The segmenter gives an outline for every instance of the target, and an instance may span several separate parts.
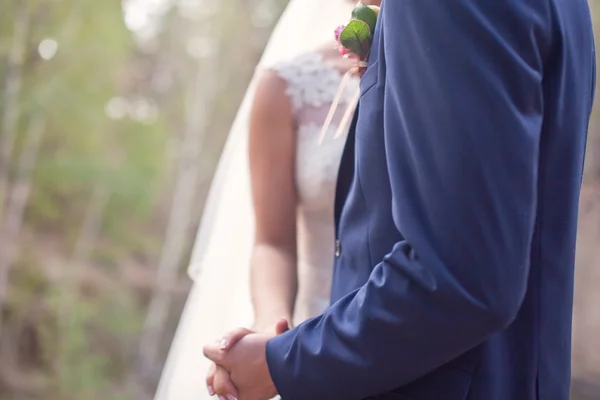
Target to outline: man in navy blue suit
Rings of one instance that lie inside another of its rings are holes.
[[[229,371],[242,400],[266,399],[277,392],[286,400],[327,400],[394,399],[417,400],[565,400],[569,399],[572,297],[577,212],[588,125],[595,85],[595,54],[589,9],[586,0],[384,0],[368,69],[362,79],[360,105],[342,162],[336,202],[337,245],[332,304],[324,313],[276,337],[243,331],[241,340],[226,353],[208,345],[204,353]]]

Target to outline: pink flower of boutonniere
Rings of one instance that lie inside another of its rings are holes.
[[[352,12],[352,20],[346,25],[340,25],[335,29],[334,34],[340,55],[350,59],[356,60],[356,65],[349,69],[344,76],[322,128],[319,139],[321,144],[328,130],[345,88],[351,76],[357,74],[362,77],[366,69],[368,59],[372,45],[373,37],[379,14],[380,8],[376,6],[367,6],[361,0]],[[334,138],[339,137],[346,129],[351,119],[359,98],[361,92],[357,92],[345,112]]]
[[[346,56],[344,55],[350,54],[350,50],[341,45],[340,40],[340,36],[343,31],[346,27],[345,25],[339,25],[334,32],[336,42],[338,43],[338,50],[341,56]]]

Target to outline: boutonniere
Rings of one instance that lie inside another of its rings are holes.
[[[376,6],[367,6],[361,0],[352,11],[352,20],[346,25],[342,25],[337,27],[334,32],[335,38],[337,42],[339,51],[342,56],[356,61],[356,64],[349,69],[344,75],[326,118],[319,137],[319,142],[321,144],[329,128],[336,110],[340,102],[346,87],[351,77],[356,74],[362,77],[362,75],[366,69],[369,55],[372,47],[373,37],[379,14],[380,8]],[[352,117],[360,96],[360,92],[358,89],[354,96],[350,102],[341,120],[334,138],[341,136],[345,131]]]

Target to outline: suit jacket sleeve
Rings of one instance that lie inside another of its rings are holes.
[[[492,1],[470,0],[386,0],[380,17],[381,45],[380,62],[385,62],[385,76],[378,77],[384,100],[384,130],[388,173],[392,191],[392,211],[395,225],[405,240],[398,242],[372,272],[366,284],[331,306],[325,313],[268,342],[267,359],[274,382],[284,400],[359,399],[393,390],[429,373],[486,340],[492,334],[505,328],[515,318],[526,291],[531,243],[535,224],[539,147],[543,116],[542,71],[549,33],[545,31],[545,2],[514,0]]]

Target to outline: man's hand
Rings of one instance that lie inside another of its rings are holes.
[[[240,400],[266,400],[276,395],[277,391],[271,378],[266,361],[266,342],[275,335],[254,333],[250,333],[245,336],[232,348],[225,353],[217,344],[205,346],[204,351],[205,356],[229,372],[232,381],[237,389]]]
[[[271,379],[266,362],[265,354],[266,342],[272,337],[280,334],[290,329],[287,319],[279,319],[271,333],[265,334],[258,334],[246,328],[239,328],[226,334],[218,343],[205,346],[204,351],[205,356],[215,362],[211,368],[206,380],[208,389],[210,395],[218,395],[220,400],[235,400],[239,398],[252,400],[257,399],[268,399],[277,394]]]

